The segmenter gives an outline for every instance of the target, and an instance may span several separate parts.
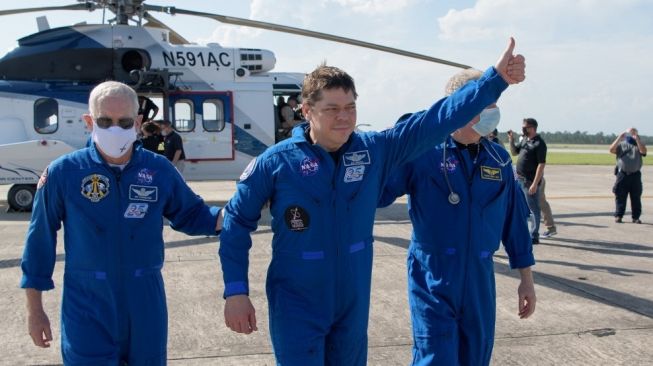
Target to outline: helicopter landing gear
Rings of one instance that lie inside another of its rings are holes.
[[[36,184],[16,184],[11,187],[8,193],[7,199],[9,206],[10,210],[21,212],[28,212],[32,210],[32,205],[34,200],[36,189]]]

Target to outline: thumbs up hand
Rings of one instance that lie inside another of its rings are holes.
[[[513,53],[515,46],[515,40],[511,36],[507,47],[496,63],[495,68],[497,71],[508,84],[516,84],[525,80],[525,57],[519,54],[515,56]]]

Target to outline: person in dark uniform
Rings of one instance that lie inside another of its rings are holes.
[[[141,128],[142,136],[141,141],[144,148],[150,151],[157,153],[163,153],[158,150],[159,145],[164,141],[161,134],[161,130],[160,126],[155,123],[150,121],[143,123]]]
[[[525,118],[523,121],[522,130],[524,138],[517,144],[515,144],[512,130],[508,131],[508,136],[511,154],[518,155],[516,170],[518,179],[526,196],[528,206],[532,213],[534,218],[531,236],[534,244],[539,244],[539,230],[541,211],[539,202],[540,188],[540,183],[543,177],[544,169],[546,162],[547,147],[544,141],[537,132],[538,122],[533,118]]]
[[[174,166],[178,169],[180,173],[183,173],[185,162],[185,153],[183,147],[183,142],[181,137],[172,127],[171,121],[167,120],[162,120],[160,124],[162,128],[161,133],[163,137],[164,150],[163,153]]]
[[[138,96],[138,100],[139,106],[138,114],[143,116],[142,119],[143,122],[150,121],[154,119],[158,113],[159,109],[157,105],[150,99],[145,96]]]
[[[640,224],[641,207],[642,183],[641,177],[642,157],[647,155],[647,149],[639,136],[636,128],[630,128],[619,135],[610,147],[610,153],[616,154],[617,164],[615,171],[616,180],[612,190],[615,195],[616,209],[614,216],[617,223],[622,223],[622,217],[624,216],[628,195],[630,195],[632,215],[632,222]]]

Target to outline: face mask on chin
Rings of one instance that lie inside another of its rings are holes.
[[[479,122],[472,126],[472,129],[476,132],[481,136],[486,136],[493,132],[499,124],[500,120],[500,111],[498,107],[485,109],[481,112]]]
[[[93,140],[103,153],[112,158],[119,158],[126,154],[135,142],[137,137],[135,128],[125,129],[118,126],[112,126],[106,129],[99,128],[94,121],[92,134]]]

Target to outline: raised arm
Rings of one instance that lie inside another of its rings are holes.
[[[623,139],[625,135],[626,132],[624,131],[616,137],[616,138],[610,146],[609,151],[609,152],[613,154],[617,154],[618,152],[618,148],[619,144]]]
[[[635,128],[631,128],[631,133],[637,145],[639,151],[642,156],[646,156],[647,154],[647,149],[645,145],[641,140],[637,130]]]
[[[438,101],[427,110],[415,113],[394,127],[381,133],[381,139],[387,140],[387,172],[392,171],[395,167],[413,159],[440,143],[452,132],[465,125],[489,105],[496,102],[503,91],[511,84],[519,83],[525,79],[525,64],[523,56],[513,54],[515,43],[512,37],[507,47],[503,52],[494,67],[489,68],[480,78],[469,82],[449,96]]]

